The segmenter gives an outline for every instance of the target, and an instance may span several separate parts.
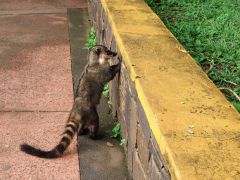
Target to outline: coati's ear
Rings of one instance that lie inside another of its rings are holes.
[[[95,51],[95,52],[98,56],[101,52],[101,49],[100,48],[96,48]]]
[[[93,46],[90,50],[89,48],[88,58],[89,64],[90,66],[96,64],[98,61],[98,55],[96,50]]]
[[[99,56],[101,52],[105,51],[104,50],[104,46],[98,45],[94,46],[93,47],[89,49],[89,54],[95,55]]]

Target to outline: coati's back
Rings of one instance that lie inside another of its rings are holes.
[[[121,64],[116,58],[114,58],[117,54],[109,50],[104,46],[99,45],[91,48],[89,52],[89,60],[84,72],[80,80],[77,93],[72,109],[70,113],[69,118],[66,124],[65,129],[59,144],[55,146],[52,150],[48,151],[44,151],[33,147],[27,144],[22,144],[20,147],[21,150],[31,155],[36,156],[43,158],[55,158],[61,156],[71,142],[77,130],[80,135],[84,129],[89,129],[89,135],[91,138],[95,138],[99,125],[99,121],[97,112],[96,107],[100,100],[104,85],[108,82],[113,79],[117,72],[119,72]]]

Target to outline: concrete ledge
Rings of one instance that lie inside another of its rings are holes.
[[[111,96],[113,103],[113,112],[118,116],[123,128],[123,134],[127,141],[125,148],[128,158],[129,171],[135,179],[135,174],[141,174],[142,179],[169,179],[171,173],[171,178],[176,179],[240,179],[240,154],[240,115],[215,86],[187,52],[160,20],[142,0],[104,0],[100,1],[89,0],[89,11],[100,42],[117,51],[121,54],[124,63],[119,78],[115,79],[111,85]]]

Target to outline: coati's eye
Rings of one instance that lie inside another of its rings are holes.
[[[118,53],[113,52],[109,50],[105,52],[107,53],[106,54],[112,57],[116,56],[117,54]]]

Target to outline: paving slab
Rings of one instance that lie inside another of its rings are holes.
[[[86,8],[87,6],[87,2],[84,0],[60,0],[62,1],[56,0],[20,0],[22,1],[16,0],[0,0],[0,10],[19,9],[30,9],[49,8]]]
[[[72,102],[68,100],[73,98],[72,91],[70,51],[68,40],[68,27],[66,14],[50,14],[38,15],[16,15],[0,16],[1,25],[0,34],[0,106],[0,110],[3,111],[15,110],[22,111],[67,111],[71,108]]]
[[[19,150],[19,145],[24,142],[28,143],[37,147],[48,150],[55,146],[59,141],[60,135],[63,131],[64,124],[69,114],[65,112],[43,112],[39,113],[29,112],[23,113],[25,112],[0,112],[0,125],[1,129],[0,134],[0,180],[31,179],[51,179],[64,180],[68,179],[75,180],[79,179],[79,162],[77,156],[76,140],[71,145],[63,157],[55,159],[43,159],[28,155]]]
[[[1,137],[0,142],[0,180],[13,179],[79,179],[79,166],[78,155],[76,145],[76,140],[67,151],[63,157],[56,159],[43,159],[24,154],[19,149],[19,145],[25,142],[40,148],[48,150],[54,147],[61,137],[64,125],[68,117],[68,112],[71,108],[73,100],[73,90],[71,70],[70,50],[68,36],[67,14],[30,14],[26,15],[0,15],[1,26],[0,31],[0,125],[1,129],[0,134]]]

